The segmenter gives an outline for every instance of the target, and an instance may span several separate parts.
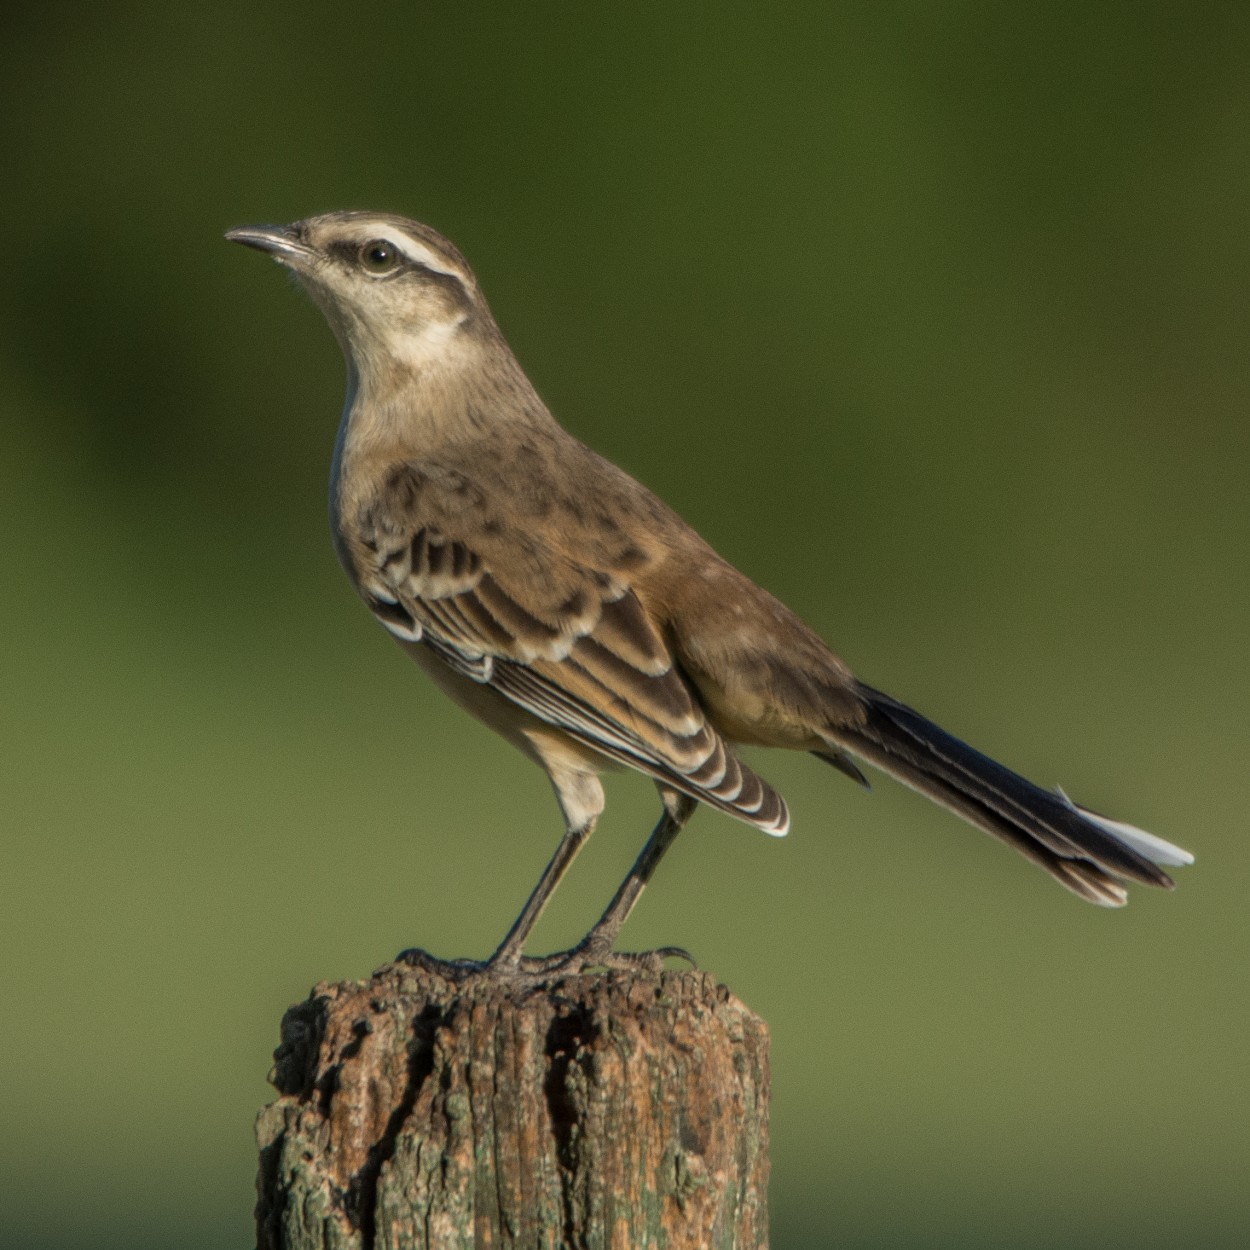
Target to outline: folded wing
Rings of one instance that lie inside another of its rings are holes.
[[[467,508],[450,517],[426,478],[419,493],[404,481],[400,498],[375,501],[362,529],[372,565],[361,578],[361,590],[382,624],[400,639],[424,644],[461,675],[491,686],[515,704],[613,760],[629,765],[703,802],[780,837],[788,829],[788,811],[781,796],[740,761],[713,728],[660,633],[622,572],[583,565],[563,554],[538,548],[533,535],[505,539]],[[505,551],[522,567],[507,568],[500,553]]]

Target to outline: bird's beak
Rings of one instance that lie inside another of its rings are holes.
[[[279,262],[296,266],[306,263],[315,255],[314,251],[301,241],[295,226],[244,226],[227,231],[224,238],[270,254]]]

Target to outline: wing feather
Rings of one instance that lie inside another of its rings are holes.
[[[422,642],[459,674],[490,685],[514,703],[602,753],[775,835],[786,832],[789,814],[780,795],[742,764],[708,721],[704,709],[638,596],[617,570],[601,569],[540,547],[534,535],[493,537],[470,517],[430,516],[431,492],[407,482],[401,498],[376,500],[361,522],[372,559],[360,578],[369,605],[395,636]],[[526,568],[510,567],[522,557]]]

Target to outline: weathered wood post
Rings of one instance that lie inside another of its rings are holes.
[[[281,1096],[259,1115],[258,1250],[563,1250],[761,1250],[768,1245],[767,1182],[768,1037],[765,1024],[708,974],[696,971],[581,976],[523,991],[480,976],[453,980],[421,966],[387,965],[367,981],[318,984],[305,1002],[288,1009],[270,1078]]]

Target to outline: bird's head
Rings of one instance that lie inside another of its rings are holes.
[[[406,366],[419,370],[452,363],[476,342],[497,333],[473,273],[457,248],[432,228],[400,216],[365,212],[337,212],[307,218],[285,226],[246,226],[228,231],[226,238],[267,253],[293,273],[323,311],[351,363],[364,375]]]

